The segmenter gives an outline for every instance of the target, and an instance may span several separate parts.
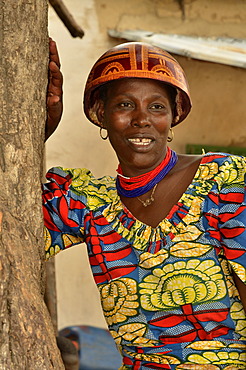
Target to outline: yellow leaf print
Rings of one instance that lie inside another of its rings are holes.
[[[88,183],[89,176],[91,175],[90,170],[78,168],[72,169],[63,168],[63,170],[72,174],[73,181],[72,182],[72,187],[73,191],[77,193],[77,194],[81,194],[83,190],[83,189]]]
[[[218,176],[215,176],[215,179],[219,186],[220,185],[225,184],[225,183],[229,185],[229,184],[234,183],[234,184],[238,182],[244,182],[244,174],[242,170],[243,168],[242,158],[234,156],[233,159],[233,163],[231,163],[227,161],[220,166]]]
[[[159,309],[167,310],[171,307],[179,307],[177,306],[193,303],[215,301],[223,298],[226,294],[226,288],[221,271],[220,267],[215,265],[214,260],[208,260],[201,262],[198,260],[194,259],[186,262],[184,261],[180,261],[173,264],[168,264],[161,269],[156,267],[151,274],[145,277],[139,285],[140,289],[140,298],[142,307],[147,310],[151,311],[155,311]]]
[[[188,364],[181,364],[183,365],[178,365],[176,369],[179,370],[211,370],[220,370],[220,367],[219,367],[215,365],[207,364],[208,365]]]
[[[203,201],[203,198],[197,196],[195,197],[192,196],[192,198],[190,198],[190,210],[188,214],[183,218],[183,221],[182,226],[185,228],[186,228],[186,226],[184,227],[184,224],[188,225],[191,223],[197,222],[199,220],[201,212],[201,205]]]
[[[98,188],[92,185],[91,185],[87,187],[88,194],[87,199],[87,200],[89,208],[94,210],[106,204],[104,203],[106,202],[110,202],[113,196],[113,194],[111,197],[111,191],[108,190],[108,187],[104,186],[100,186],[100,188]]]
[[[115,181],[111,176],[106,176],[100,179],[95,179],[92,175],[90,171],[84,168],[68,169],[62,169],[72,174],[73,179],[71,187],[72,191],[79,195],[84,193],[86,195],[88,203],[91,209],[100,207],[100,205],[105,204],[105,200],[107,201],[111,199],[115,196]],[[109,188],[112,187],[112,190]]]
[[[139,304],[137,301],[138,297],[136,293],[137,293],[137,285],[135,280],[130,278],[118,278],[120,279],[114,280],[107,284],[102,284],[99,288],[101,299],[102,306],[106,320],[109,326],[113,324],[126,321],[128,317],[136,316],[138,313],[138,308]]]
[[[186,194],[184,193],[182,197],[182,202],[186,207],[190,209],[190,212],[184,217],[187,217],[187,220],[191,220],[195,221],[199,219],[199,216],[201,212],[201,204],[203,201],[202,197],[191,195],[193,194]]]
[[[45,226],[44,229],[44,233],[45,247],[45,251],[48,251],[51,245],[51,236],[49,231]]]
[[[197,240],[202,233],[198,228],[192,225],[184,226],[182,223],[181,227],[177,226],[177,228],[179,232],[173,239],[173,242],[180,242],[189,241],[193,241]]]
[[[148,252],[143,253],[140,255],[140,259],[139,266],[145,268],[145,269],[149,269],[162,263],[168,256],[168,252],[165,250],[161,250],[155,254],[152,254]]]
[[[235,158],[234,156],[234,160],[237,164],[236,168],[234,168],[234,163],[230,163],[227,161],[219,168],[223,170],[222,171],[224,175],[224,181],[228,184],[238,182],[235,180],[237,180],[241,181],[240,174],[241,161],[238,161],[236,156]]]
[[[138,345],[143,347],[148,346],[148,347],[156,345],[157,341],[156,340],[152,340],[144,337],[145,333],[146,333],[147,327],[145,324],[139,323],[131,323],[133,324],[128,324],[120,326],[117,332],[113,330],[110,331],[116,343],[119,345],[123,339],[129,342],[131,342],[131,344]]]
[[[240,279],[245,283],[246,283],[246,271],[244,267],[240,264],[232,261],[229,261],[233,269]]]
[[[236,323],[236,332],[241,336],[240,340],[246,340],[246,322],[244,310],[242,308],[241,313],[239,310],[239,315],[244,315],[244,318],[242,319],[239,318],[241,317],[236,317],[238,316],[234,313],[232,313],[232,317]]]
[[[229,264],[228,260],[222,259],[220,259],[220,264],[224,273],[225,278],[228,291],[229,295],[229,297],[238,297],[239,299],[239,294],[234,282],[234,280],[232,276],[229,268]]]
[[[54,248],[55,248],[55,254],[59,253],[61,251],[60,246],[56,244]]]
[[[246,345],[244,344],[237,343],[233,343],[227,346],[230,348],[233,348],[244,349],[246,353]]]
[[[52,245],[52,247],[50,247],[49,252],[50,256],[56,255],[55,254],[55,249]]]
[[[197,341],[186,346],[186,348],[191,348],[195,350],[203,350],[216,349],[220,349],[225,347],[224,343],[220,342],[221,341],[217,341],[213,340],[215,341]]]
[[[69,247],[74,244],[76,244],[80,242],[82,243],[83,242],[83,238],[72,236],[74,235],[68,234],[62,234],[62,238],[64,245],[65,248]]]
[[[199,173],[198,177],[203,179],[204,180],[209,180],[213,178],[214,174],[218,173],[218,164],[214,162],[210,163],[207,163],[200,166],[199,167],[198,169]]]
[[[179,242],[170,248],[170,254],[176,257],[184,258],[188,258],[192,255],[194,257],[198,257],[203,255],[207,253],[212,247],[211,245],[207,245],[198,243],[188,242]]]
[[[231,307],[230,314],[231,312],[231,317],[235,320],[245,320],[246,319],[244,310],[243,306],[241,302],[234,302],[232,306]]]
[[[180,362],[176,357],[160,354],[138,354],[134,353],[134,359],[140,360],[141,361],[145,361],[152,362],[160,364],[180,364]],[[125,353],[131,355],[133,355],[132,352],[126,350]]]
[[[95,179],[94,180],[84,191],[86,192],[88,205],[90,209],[96,209],[106,204],[105,203],[105,202],[110,203],[115,197],[116,192],[115,191],[114,184],[112,183],[112,179],[109,177],[105,177],[103,180],[104,180],[105,184],[103,184],[103,181],[99,181]],[[110,183],[112,187],[114,188],[110,189]],[[107,178],[108,178],[108,184],[107,182]]]
[[[238,365],[246,365],[246,353],[232,352],[220,351],[215,353],[213,352],[209,351],[205,352],[201,355],[197,354],[193,354],[189,356],[188,357],[188,361],[195,364],[206,364],[223,365],[227,365],[231,364]]]
[[[122,210],[122,204],[119,198],[118,202],[111,202],[108,207],[104,209],[102,213],[105,218],[106,218],[108,222],[112,222],[115,219],[119,212],[120,211]]]

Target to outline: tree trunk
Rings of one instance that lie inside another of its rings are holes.
[[[44,283],[44,264],[43,235],[40,182],[42,172],[44,125],[46,113],[45,101],[46,97],[48,50],[47,19],[47,0],[0,0],[0,91],[2,91],[0,121],[0,283],[0,370],[24,369],[28,370],[39,369],[64,369],[56,343],[53,327],[43,299]]]

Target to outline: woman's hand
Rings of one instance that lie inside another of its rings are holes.
[[[50,137],[57,127],[60,121],[62,114],[63,109],[62,96],[62,88],[63,78],[62,74],[60,70],[60,64],[59,57],[56,44],[50,37],[49,42],[49,54],[50,58],[49,65],[49,80],[47,88],[47,117],[45,131],[45,141]]]

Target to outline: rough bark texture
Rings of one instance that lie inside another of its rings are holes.
[[[0,101],[0,185],[1,189],[0,198],[0,364],[0,370],[33,369],[64,369],[55,341],[54,331],[43,299],[44,281],[44,256],[43,249],[40,181],[42,170],[43,142],[45,115],[45,93],[47,82],[47,64],[48,46],[47,23],[47,0],[0,0],[0,90],[2,94]]]
[[[57,312],[57,303],[56,288],[55,267],[55,259],[53,258],[46,262],[46,284],[45,289],[44,300],[49,312],[54,329],[56,335],[58,335]]]

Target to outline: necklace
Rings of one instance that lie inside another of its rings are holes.
[[[170,171],[175,165],[177,161],[177,154],[172,150],[168,146],[166,155],[162,162],[158,166],[152,170],[142,175],[134,177],[127,177],[123,175],[122,169],[120,165],[119,165],[117,170],[118,174],[116,180],[116,187],[119,194],[124,196],[132,198],[141,196],[141,195],[146,193],[155,187],[155,185],[159,183]],[[153,190],[151,195],[153,198]]]
[[[150,204],[154,202],[155,198],[154,200],[154,195],[156,188],[158,184],[158,182],[154,187],[149,198],[148,197],[145,201],[141,200],[138,196],[137,198],[142,204],[145,207],[149,206]]]

